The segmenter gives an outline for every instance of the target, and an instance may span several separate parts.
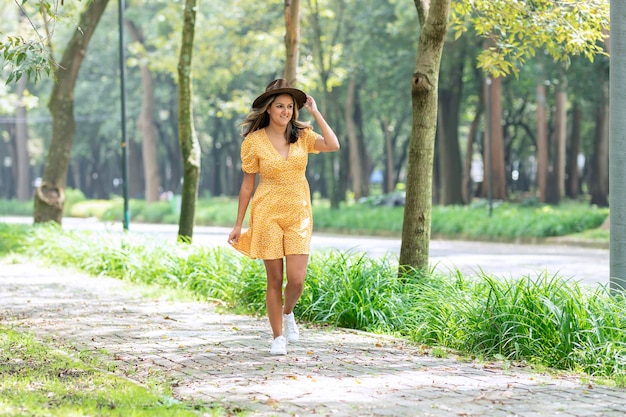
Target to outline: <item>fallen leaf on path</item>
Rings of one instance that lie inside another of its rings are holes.
[[[276,400],[270,397],[265,402],[266,405],[273,407],[277,407],[279,404],[280,403]]]

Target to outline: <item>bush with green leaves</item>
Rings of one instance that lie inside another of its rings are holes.
[[[32,200],[26,201],[20,201],[12,199],[8,200],[4,199],[0,199],[0,214],[10,216],[32,216],[34,204]]]

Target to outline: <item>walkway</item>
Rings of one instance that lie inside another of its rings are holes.
[[[268,352],[271,337],[266,319],[218,313],[213,306],[202,303],[160,300],[141,295],[137,288],[116,279],[91,277],[76,272],[0,262],[0,324],[31,331],[42,338],[51,338],[97,355],[103,352],[133,379],[143,382],[148,376],[161,375],[175,381],[174,395],[178,398],[220,403],[229,411],[247,410],[250,416],[485,416],[626,416],[626,390],[585,384],[574,377],[552,377],[499,363],[464,362],[455,358],[434,358],[428,352],[399,340],[356,332],[307,327],[301,329],[301,342],[290,346],[288,356],[272,357]]]

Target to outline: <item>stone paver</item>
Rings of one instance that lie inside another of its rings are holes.
[[[515,367],[508,369],[497,363],[468,363],[452,358],[433,358],[422,350],[403,341],[359,332],[303,327],[300,343],[289,345],[288,356],[275,357],[268,354],[271,336],[266,318],[220,314],[213,305],[194,302],[174,302],[146,297],[124,282],[106,277],[96,278],[68,270],[58,270],[31,265],[0,263],[0,323],[33,332],[41,338],[51,338],[89,352],[108,355],[132,378],[140,382],[155,376],[166,376],[175,382],[174,395],[178,398],[220,403],[230,411],[245,410],[252,416],[618,416],[626,417],[626,390],[586,384],[573,377],[557,378]]]

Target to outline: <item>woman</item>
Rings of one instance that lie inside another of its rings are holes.
[[[267,276],[266,308],[274,339],[270,350],[270,354],[281,355],[287,354],[287,341],[294,342],[299,339],[299,331],[294,319],[293,310],[303,291],[309,255],[312,230],[312,216],[309,186],[305,174],[309,153],[329,152],[338,150],[340,146],[337,137],[319,111],[314,99],[298,89],[291,88],[283,78],[271,82],[263,93],[254,100],[252,111],[243,122],[244,130],[241,151],[242,168],[244,175],[240,191],[236,223],[228,238],[228,242],[237,250],[254,259],[263,259]],[[298,111],[304,106],[314,118],[322,134],[314,133],[310,125],[298,121]],[[244,233],[240,232],[251,197],[252,201],[248,230]],[[283,278],[285,269],[287,280],[283,299]],[[254,190],[257,172],[260,178],[256,191]]]

